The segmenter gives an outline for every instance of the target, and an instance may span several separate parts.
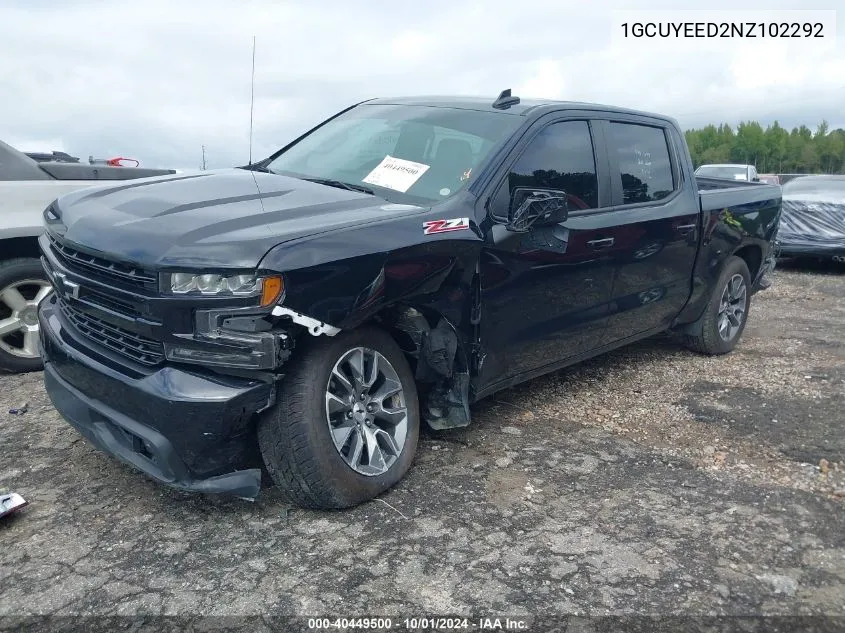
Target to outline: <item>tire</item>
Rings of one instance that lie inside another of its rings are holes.
[[[741,337],[748,319],[751,295],[749,270],[745,261],[733,255],[726,263],[714,289],[713,293],[702,317],[691,329],[698,333],[684,336],[684,342],[689,348],[700,353],[710,355],[723,355],[732,351]],[[731,287],[736,289],[738,278],[741,278],[743,291],[742,298],[734,300],[734,294],[727,284],[735,284]],[[723,315],[723,308],[725,314],[732,313],[735,319],[728,318],[729,328],[725,333]],[[723,298],[729,298],[728,305],[723,304]],[[737,312],[741,308],[741,315]]]
[[[401,350],[389,335],[378,329],[367,328],[343,333],[335,337],[309,340],[280,384],[277,404],[258,421],[258,443],[266,469],[287,500],[302,507],[318,509],[334,509],[351,507],[372,499],[401,480],[412,463],[418,442],[420,419],[418,399],[414,376]],[[370,390],[355,382],[351,363],[360,364],[359,350],[366,350],[365,374],[371,379],[372,358],[380,354],[379,368],[386,375],[376,377]],[[377,437],[378,447],[372,464],[368,463],[371,456],[366,443],[368,437]],[[405,420],[403,428],[401,406],[380,408],[378,404],[381,395],[393,405],[404,404]],[[337,448],[329,422],[330,407],[334,423],[339,425],[335,432],[342,446]],[[402,397],[388,395],[396,385],[388,389],[395,381],[401,385]],[[395,433],[392,453],[386,447],[391,433]],[[374,414],[365,409],[371,395]],[[369,391],[365,401],[361,401],[359,391]],[[354,449],[361,443],[360,457],[356,458]]]
[[[43,366],[38,345],[37,303],[49,293],[50,287],[39,258],[17,258],[0,262],[0,370],[12,372],[26,372],[40,370]]]

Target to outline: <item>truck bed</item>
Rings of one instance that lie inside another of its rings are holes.
[[[775,200],[781,201],[781,186],[758,182],[738,181],[701,177],[695,177],[701,203],[701,210],[707,212]]]

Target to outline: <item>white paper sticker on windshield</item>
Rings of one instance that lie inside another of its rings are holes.
[[[362,182],[387,188],[404,193],[428,170],[431,166],[394,157],[387,155],[382,162],[365,177]]]

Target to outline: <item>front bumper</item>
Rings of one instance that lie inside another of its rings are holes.
[[[255,435],[256,415],[273,403],[273,386],[265,381],[219,375],[168,366],[152,369],[135,364],[105,349],[95,348],[69,328],[56,304],[55,295],[40,303],[39,316],[46,391],[59,413],[97,448],[140,470],[162,483],[184,490],[209,493],[225,493],[252,499],[259,493],[261,478],[260,462]]]

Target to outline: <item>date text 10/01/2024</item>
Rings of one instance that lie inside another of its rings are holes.
[[[421,617],[423,618],[406,618],[394,621],[390,618],[308,618],[308,629],[319,630],[364,630],[377,631],[398,629],[411,630],[490,630],[528,631],[528,621],[516,618],[485,617],[473,618]]]

